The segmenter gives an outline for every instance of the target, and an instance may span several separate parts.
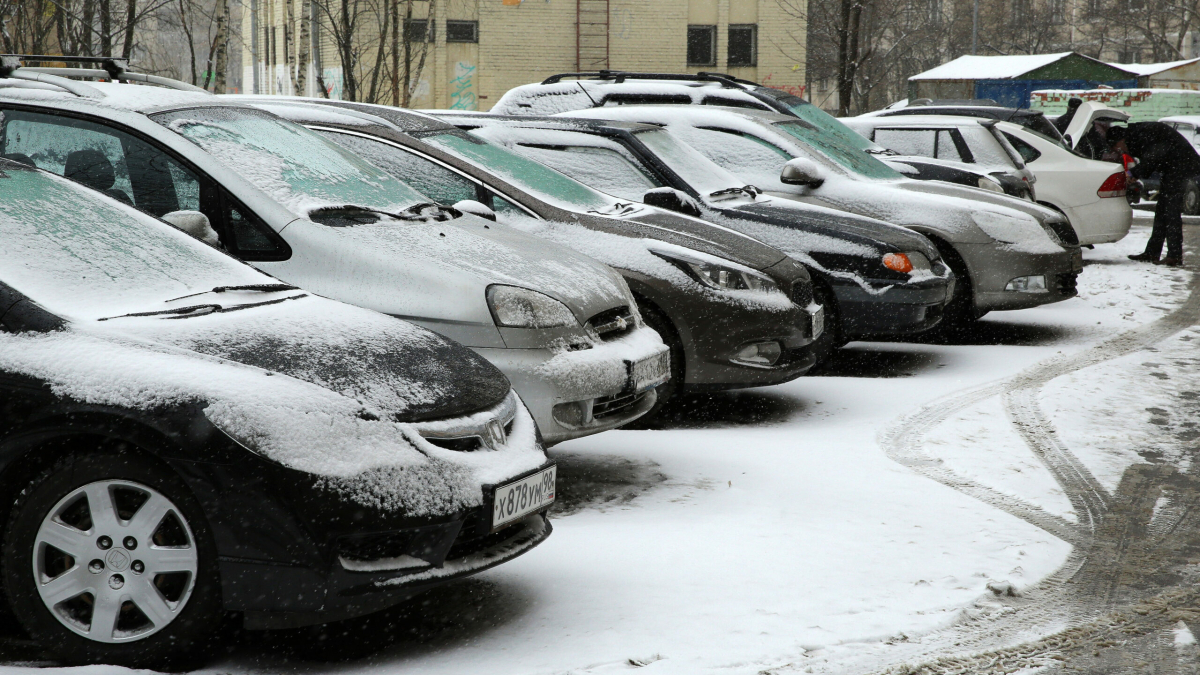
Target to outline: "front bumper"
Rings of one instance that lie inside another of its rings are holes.
[[[857,283],[847,280],[830,278],[841,314],[843,337],[849,340],[874,336],[915,334],[931,329],[940,322],[945,306],[953,296],[955,280],[951,275],[909,284],[881,281],[867,281],[874,288],[884,288],[893,283],[890,288],[878,294],[870,293]]]
[[[657,400],[653,388],[638,388],[633,381],[631,370],[634,363],[666,354],[667,346],[659,345],[618,350],[620,358],[596,359],[586,350],[571,352],[556,352],[549,349],[501,349],[477,348],[477,352],[496,366],[506,375],[534,418],[546,444],[550,445],[619,427],[647,413]],[[669,376],[668,362],[664,356],[662,364]],[[611,347],[613,343],[603,344],[599,347]],[[651,330],[643,327],[636,330]]]
[[[1065,248],[1059,253],[1035,254],[1014,251],[998,244],[957,244],[956,249],[967,264],[974,286],[974,304],[978,313],[990,311],[1023,309],[1066,300],[1076,295],[1076,279],[1082,268],[1082,255],[1079,247]],[[1046,292],[1024,292],[1005,290],[1009,282],[1016,278],[1028,276],[1045,276]]]
[[[827,316],[825,308],[810,303],[804,309],[793,304],[788,311],[769,312],[753,308],[728,308],[696,317],[687,324],[689,333],[681,336],[686,346],[690,340],[693,349],[686,349],[684,391],[693,392],[713,391],[780,384],[799,377],[816,365],[811,346],[815,340],[814,323],[821,326]],[[745,346],[765,342],[778,343],[781,353],[779,359],[772,365],[749,364],[739,360],[739,353]]]

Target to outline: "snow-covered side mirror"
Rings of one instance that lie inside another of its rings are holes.
[[[695,200],[685,193],[669,187],[662,187],[649,190],[643,196],[643,204],[695,217],[700,217],[701,213],[698,205]]]
[[[824,171],[814,161],[804,158],[794,158],[785,163],[780,176],[780,181],[785,184],[806,186],[812,188],[819,188],[825,181]]]
[[[453,208],[462,212],[471,214],[495,222],[498,218],[493,210],[480,202],[473,200],[462,200],[453,204]]]
[[[206,215],[197,211],[181,210],[168,213],[162,216],[163,220],[173,225],[188,234],[210,245],[220,247],[219,238]]]

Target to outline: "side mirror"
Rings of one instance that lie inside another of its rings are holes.
[[[695,199],[680,191],[669,187],[662,187],[647,191],[643,196],[643,204],[695,217],[701,217],[701,212],[699,206]]]
[[[462,200],[453,204],[453,208],[465,213],[468,213],[495,222],[497,217],[494,211],[478,201],[472,200]]]
[[[220,247],[219,238],[206,215],[197,211],[182,210],[168,213],[162,216],[162,219],[195,238],[213,246]]]
[[[794,158],[785,163],[780,176],[780,180],[783,184],[806,186],[812,188],[817,188],[824,184],[825,178],[824,171],[814,161],[804,158]]]

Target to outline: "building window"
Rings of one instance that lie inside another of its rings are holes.
[[[446,41],[457,43],[478,43],[478,21],[456,20],[448,20],[446,23]]]
[[[730,24],[728,32],[728,67],[745,67],[757,65],[757,24]]]
[[[687,29],[687,66],[716,66],[716,26],[710,25],[689,25]]]
[[[433,28],[429,21],[425,19],[405,19],[404,26],[404,40],[409,43],[434,42],[434,33]]]

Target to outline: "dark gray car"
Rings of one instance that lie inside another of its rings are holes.
[[[479,128],[478,134],[507,143],[565,173],[622,198],[644,200],[700,215],[714,224],[744,232],[778,248],[810,267],[818,300],[826,308],[827,336],[818,346],[819,354],[845,341],[885,335],[903,335],[923,332],[938,324],[953,293],[954,276],[933,245],[922,236],[884,222],[830,209],[763,197],[757,188],[743,183],[696,152],[666,136],[666,132],[652,125],[553,117],[506,117],[483,114],[447,114],[443,116],[464,128]]]
[[[823,309],[814,302],[810,277],[802,264],[749,236],[683,215],[609,197],[525,157],[426,115],[384,106],[328,101],[324,105],[274,97],[237,97],[321,133],[439,202],[470,210],[582,252],[617,269],[629,284],[645,321],[673,348],[672,379],[658,390],[659,400],[651,416],[674,391],[705,391],[777,384],[800,376],[815,364],[811,346],[823,328]]]

